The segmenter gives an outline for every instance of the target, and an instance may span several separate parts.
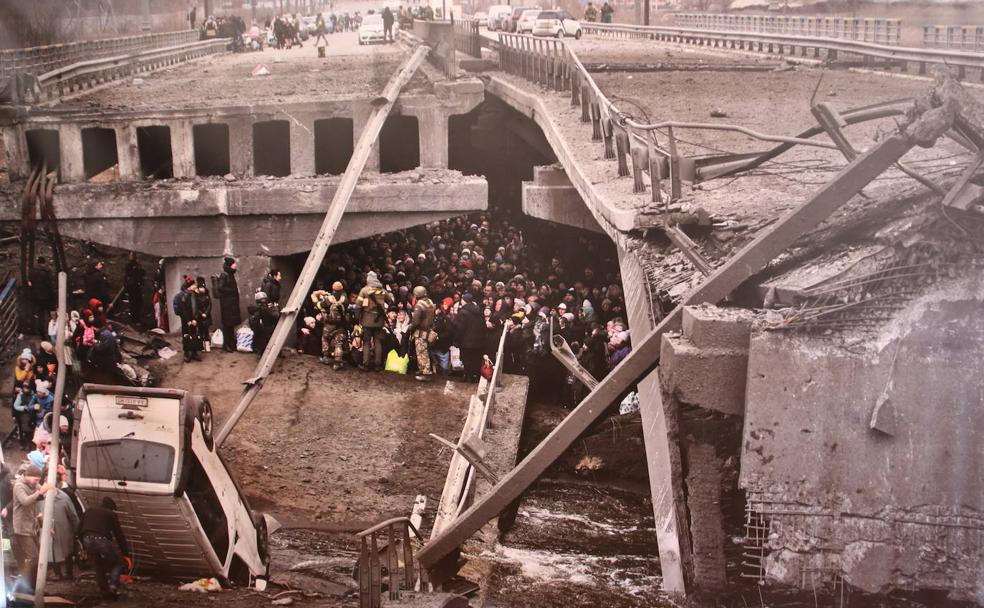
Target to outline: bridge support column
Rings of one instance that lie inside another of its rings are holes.
[[[291,175],[311,176],[315,174],[315,150],[314,119],[306,116],[290,120]]]
[[[353,134],[354,142],[357,142],[369,118],[371,111],[371,107],[364,107],[360,106],[356,110],[353,120]],[[379,141],[378,138],[373,144],[367,161],[365,166],[364,171],[369,172],[378,172],[380,167]]]
[[[172,334],[180,334],[180,320],[174,313],[172,303],[174,296],[181,288],[184,275],[196,277],[203,276],[211,292],[211,276],[220,274],[223,266],[223,257],[166,258],[164,267],[167,298],[166,307]],[[264,277],[270,269],[270,258],[266,256],[236,256],[238,269],[236,274],[240,295],[240,311],[243,321],[247,321],[247,307],[253,303],[253,295],[259,288]],[[219,302],[213,292],[212,311],[213,330],[221,327],[222,321]]]
[[[230,170],[233,175],[240,177],[248,177],[253,175],[252,130],[253,121],[247,117],[229,121]]]
[[[655,369],[639,384],[638,390],[659,555],[665,592],[685,594],[692,567],[689,532],[687,524],[683,474],[679,445],[675,438],[678,431],[677,413],[671,408],[664,408],[659,369]],[[634,336],[643,336],[655,327],[657,321],[652,311],[648,288],[648,281],[640,261],[635,254],[618,247],[618,253],[630,329]]]
[[[81,128],[78,124],[70,123],[63,123],[59,128],[60,164],[62,181],[68,183],[85,181],[85,174],[82,150]]]
[[[121,181],[136,181],[142,179],[139,152],[136,133],[136,128],[132,125],[120,125],[116,130],[118,167],[119,171],[119,177]]]
[[[180,121],[169,125],[170,130],[173,171],[175,178],[193,178],[196,172],[195,167],[194,145],[193,124],[189,121]]]
[[[10,178],[17,178],[30,174],[29,157],[27,150],[25,133],[23,129],[16,126],[3,128],[2,132],[2,136],[8,173]]]
[[[406,113],[417,116],[419,129],[420,165],[424,168],[447,168],[449,160],[448,145],[449,115],[444,108],[439,107]]]

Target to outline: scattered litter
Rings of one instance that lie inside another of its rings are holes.
[[[263,64],[259,64],[252,70],[251,75],[255,77],[256,76],[261,76],[268,75],[271,73],[267,66]]]
[[[214,578],[203,578],[180,586],[179,590],[184,591],[188,591],[201,593],[218,592],[223,589],[217,579],[213,577]]]
[[[163,347],[157,351],[160,358],[164,360],[168,360],[177,354],[177,352],[169,347]]]

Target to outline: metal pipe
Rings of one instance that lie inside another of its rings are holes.
[[[48,466],[47,484],[52,488],[45,494],[37,576],[35,588],[35,607],[41,608],[45,607],[44,596],[49,555],[51,551],[53,534],[52,525],[55,497],[58,491],[57,471],[60,451],[60,438],[59,423],[67,369],[65,350],[65,339],[67,315],[67,273],[59,272],[58,279],[59,299],[57,317],[56,359],[58,364],[51,427],[51,439]]]

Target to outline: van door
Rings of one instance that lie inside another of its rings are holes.
[[[229,524],[225,510],[208,475],[193,450],[188,449],[185,456],[190,461],[185,485],[185,493],[191,504],[200,525],[206,536],[211,547],[224,569],[228,568],[232,546],[230,541]]]

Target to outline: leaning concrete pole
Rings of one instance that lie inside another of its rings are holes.
[[[48,563],[52,545],[54,504],[58,484],[57,471],[61,446],[60,441],[59,423],[67,369],[65,353],[65,333],[67,317],[67,274],[61,271],[58,275],[58,287],[57,336],[55,350],[56,359],[58,364],[51,427],[51,440],[46,483],[53,487],[45,496],[42,528],[40,540],[39,562],[35,590],[35,606],[41,608],[45,606],[44,595]]]
[[[252,377],[244,382],[245,386],[239,402],[231,415],[224,423],[215,440],[217,447],[223,443],[255,398],[272,369],[281,350],[294,325],[295,320],[308,293],[325,256],[372,148],[403,86],[408,82],[431,50],[425,46],[419,46],[412,55],[391,78],[381,97],[374,99],[372,112],[355,148],[351,159],[330,204],[326,217],[292,292],[279,318],[278,323]]]

